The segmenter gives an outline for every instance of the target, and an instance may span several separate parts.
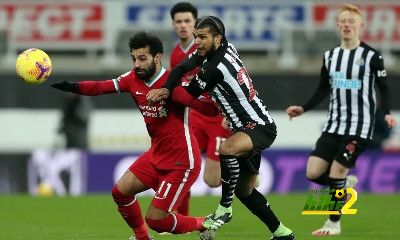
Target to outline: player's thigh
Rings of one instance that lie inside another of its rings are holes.
[[[339,161],[334,160],[331,166],[330,172],[329,176],[330,178],[341,179],[346,177],[349,171],[349,168],[345,166],[338,162]]]
[[[125,194],[130,195],[135,195],[148,189],[148,187],[142,182],[129,170],[127,170],[117,183],[117,187],[119,191]]]
[[[164,211],[168,213],[176,210],[178,205],[185,196],[198,177],[200,169],[176,169],[172,170],[166,171],[159,170],[159,185],[157,189],[154,197],[151,203],[152,207],[149,210],[146,216],[152,219],[161,219],[160,213]]]
[[[316,142],[314,150],[311,152],[307,163],[306,174],[307,178],[311,179],[315,179],[319,177],[326,172],[332,163],[339,149],[340,140],[340,136],[338,135],[327,133],[322,133]]]
[[[277,126],[273,123],[267,125],[255,124],[250,127],[247,127],[239,129],[225,141],[221,144],[220,153],[226,155],[234,155],[240,157],[245,157],[258,154],[271,146],[275,139],[277,134],[276,127]]]
[[[226,155],[243,156],[248,155],[250,151],[251,152],[253,148],[253,144],[251,139],[249,135],[243,132],[236,132],[231,136],[223,142],[222,142],[219,150],[219,154],[222,155]]]
[[[319,177],[329,169],[330,163],[323,159],[319,157],[315,156],[310,156],[307,161],[306,174],[307,178],[311,179],[315,179]]]
[[[118,189],[122,192],[126,194],[130,194],[135,195],[146,190],[150,188],[155,188],[158,184],[158,178],[157,171],[151,163],[151,155],[148,151],[139,157],[129,168],[120,179],[117,184]]]

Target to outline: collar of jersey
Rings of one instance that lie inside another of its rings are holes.
[[[184,53],[188,53],[186,52],[191,48],[194,43],[194,38],[192,38],[191,42],[189,44],[185,49],[182,45],[181,43],[180,46]]]
[[[165,73],[166,69],[162,67],[161,67],[159,72],[153,79],[148,82],[145,82],[145,84],[149,87],[150,87]]]

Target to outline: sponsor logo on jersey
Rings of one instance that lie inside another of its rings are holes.
[[[362,84],[360,80],[332,80],[332,82],[331,84],[333,88],[337,88],[352,89],[361,89]]]
[[[196,77],[195,76],[197,82],[198,82],[200,88],[204,90],[206,86],[206,82],[199,78],[197,74]]]
[[[346,79],[345,77],[345,73],[341,72],[330,72],[330,76],[332,80],[331,79],[331,84],[332,88],[354,89],[361,89],[362,85],[362,84],[361,80],[355,79]]]
[[[385,69],[383,70],[377,71],[378,78],[379,77],[386,77],[387,74]]]

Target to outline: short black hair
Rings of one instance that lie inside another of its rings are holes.
[[[176,13],[187,12],[191,12],[195,20],[196,18],[197,20],[198,13],[197,9],[195,6],[188,2],[180,2],[176,4],[175,4],[170,11],[171,19],[174,20],[174,17]]]
[[[214,16],[206,16],[196,20],[194,27],[196,29],[200,29],[209,28],[211,32],[214,37],[220,34],[222,37],[222,42],[223,44],[227,42],[225,34],[225,27],[222,21],[218,18]]]
[[[129,39],[129,43],[130,51],[149,46],[149,50],[151,54],[153,57],[158,53],[163,54],[163,45],[161,40],[156,36],[146,32],[142,31],[137,33],[134,36]]]

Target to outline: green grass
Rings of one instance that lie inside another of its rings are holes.
[[[131,235],[131,231],[120,216],[110,195],[91,195],[80,197],[35,197],[20,195],[3,196],[0,199],[0,240],[20,239],[39,240],[53,239],[62,240],[127,239]],[[308,195],[304,194],[267,195],[273,210],[283,223],[294,231],[297,239],[361,240],[378,239],[398,239],[400,235],[400,230],[398,226],[400,219],[400,212],[399,207],[400,195],[383,195],[359,194],[358,199],[352,208],[358,208],[357,215],[347,215],[342,218],[342,235],[337,237],[313,237],[309,234],[322,225],[328,216],[320,216],[300,215]],[[234,216],[232,221],[217,232],[217,240],[234,240],[238,239],[255,240],[267,240],[271,235],[266,227],[242,205],[239,200],[235,199],[234,204]],[[214,211],[218,203],[219,197],[191,197],[191,215],[204,216]],[[182,239],[198,239],[196,233],[177,235],[162,235],[152,232],[155,240]],[[144,211],[148,208],[151,198],[143,197],[138,199]]]

